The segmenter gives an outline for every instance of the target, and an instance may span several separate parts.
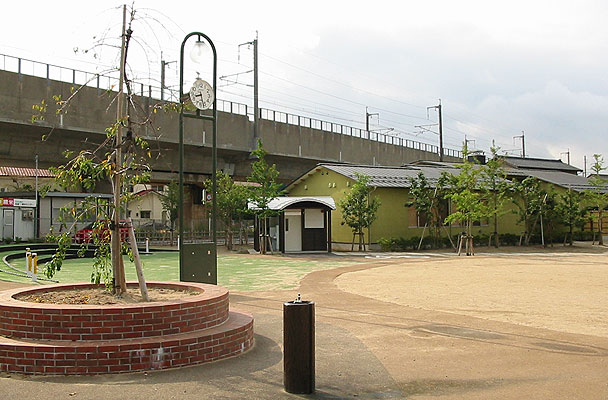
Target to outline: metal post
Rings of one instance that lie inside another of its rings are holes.
[[[35,225],[35,237],[38,238],[39,234],[39,206],[38,201],[39,203],[38,192],[38,172],[39,174],[38,165],[38,160],[39,158],[37,153],[35,156],[35,212],[35,216],[36,220]]]
[[[182,279],[184,270],[183,262],[184,262],[183,246],[184,236],[184,219],[183,210],[184,196],[183,189],[184,183],[183,179],[184,167],[184,89],[184,50],[186,41],[193,36],[197,36],[199,41],[203,37],[211,47],[213,54],[213,82],[212,86],[214,91],[213,112],[212,116],[202,115],[199,111],[194,115],[187,116],[199,119],[211,120],[213,125],[212,138],[212,217],[211,225],[213,246],[217,246],[217,227],[216,223],[217,217],[217,146],[217,52],[214,44],[208,36],[200,32],[192,32],[186,36],[182,42],[180,52],[180,87],[179,91],[180,95],[179,138],[179,203],[180,201],[178,247],[180,250],[180,279]]]

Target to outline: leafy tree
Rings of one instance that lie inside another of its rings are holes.
[[[340,200],[338,204],[341,210],[342,216],[341,224],[349,226],[353,233],[353,247],[355,235],[359,237],[358,250],[361,251],[365,249],[364,229],[369,228],[377,217],[377,212],[380,205],[380,201],[378,197],[369,197],[372,190],[368,185],[370,177],[356,173],[357,180],[345,197]]]
[[[269,165],[265,158],[267,154],[266,150],[263,148],[262,141],[258,139],[257,148],[250,154],[257,159],[252,165],[252,174],[246,179],[250,182],[258,183],[250,188],[249,193],[251,202],[257,206],[253,211],[260,223],[260,228],[262,239],[260,242],[260,253],[265,254],[267,250],[268,238],[267,218],[277,215],[277,211],[269,209],[269,202],[273,199],[283,194],[280,184],[276,181],[279,175],[276,165]]]
[[[512,187],[512,195],[511,199],[517,208],[516,212],[519,217],[519,222],[523,222],[525,227],[524,238],[525,245],[529,244],[530,238],[537,224],[541,209],[541,204],[543,200],[544,194],[540,186],[540,182],[537,178],[529,176],[521,181],[515,181]]]
[[[601,172],[606,169],[603,158],[600,154],[594,154],[594,163],[591,168],[593,176],[587,180],[591,185],[593,187],[585,192],[585,197],[588,203],[595,209],[597,209],[597,213],[593,213],[597,222],[597,225],[599,233],[599,245],[603,245],[603,213],[608,204],[608,197],[606,181],[600,176]]]
[[[491,153],[491,157],[483,168],[481,176],[483,190],[486,201],[489,206],[489,215],[493,220],[493,232],[494,246],[499,248],[498,218],[506,213],[504,207],[510,188],[510,183],[507,179],[507,176],[503,166],[503,160],[499,157],[498,152],[501,149],[493,143],[490,149]]]
[[[556,210],[564,225],[568,226],[569,230],[564,241],[564,246],[567,241],[571,247],[573,244],[573,227],[583,223],[586,212],[582,206],[581,199],[582,197],[580,193],[569,188],[568,191],[559,196],[556,206]]]
[[[94,199],[87,199],[63,210],[64,219],[62,223],[72,222],[67,230],[58,234],[51,233],[49,239],[57,241],[58,249],[55,255],[45,268],[46,276],[51,277],[60,269],[78,222],[94,219],[92,241],[97,247],[92,278],[94,282],[104,281],[107,287],[113,289],[114,294],[121,295],[126,292],[125,272],[122,257],[124,250],[124,229],[121,236],[121,217],[126,211],[126,204],[134,196],[124,189],[130,185],[148,182],[150,175],[148,161],[151,155],[148,142],[143,139],[144,127],[148,125],[152,130],[158,130],[153,124],[153,115],[157,109],[156,105],[148,108],[141,104],[133,91],[126,60],[133,37],[133,22],[138,20],[135,16],[136,10],[131,8],[127,19],[127,6],[123,7],[125,25],[119,37],[120,43],[107,45],[114,48],[120,48],[119,85],[116,92],[106,91],[111,104],[116,104],[117,112],[115,120],[105,131],[105,137],[101,143],[97,143],[86,149],[65,153],[66,163],[50,170],[56,175],[56,183],[65,190],[77,190],[91,192],[101,183],[105,181],[111,189],[114,201],[105,203],[102,208]],[[86,86],[88,82],[72,90],[68,98],[64,99],[59,95],[53,96],[53,101],[56,106],[55,114],[66,114],[71,105]],[[43,100],[40,104],[32,107],[38,114],[32,117],[33,121],[44,119],[49,104]],[[49,133],[43,136],[43,141],[49,141],[53,132],[52,128]],[[97,42],[92,48],[107,46],[102,42]],[[108,35],[103,35],[104,41]]]
[[[452,212],[445,220],[446,223],[459,223],[464,226],[466,235],[466,255],[473,255],[473,223],[487,217],[488,215],[488,208],[484,200],[484,196],[480,189],[480,179],[482,170],[477,167],[475,163],[468,160],[469,153],[466,144],[463,148],[463,164],[458,165],[460,172],[456,175],[443,172],[442,177],[447,183],[447,194],[444,196],[450,200],[456,211]]]
[[[230,176],[222,171],[218,171],[217,176],[217,192],[216,197],[218,212],[218,216],[222,221],[226,230],[226,246],[228,250],[232,250],[233,246],[233,234],[235,224],[244,211],[247,207],[247,202],[249,194],[249,190],[243,186],[236,185]],[[205,184],[206,190],[212,190],[212,180],[206,180]]]
[[[544,240],[543,246],[547,247],[547,240],[553,248],[553,235],[555,228],[561,221],[561,215],[559,214],[557,206],[558,202],[558,197],[554,190],[551,188],[544,192],[540,207],[540,213],[543,224],[542,229],[548,233],[546,235],[543,231],[542,233]]]
[[[443,225],[443,221],[441,209],[443,205],[443,188],[438,180],[433,187],[423,172],[419,172],[415,178],[409,178],[409,194],[412,200],[405,203],[405,207],[414,207],[418,216],[424,219],[431,228],[431,233],[435,247],[437,247],[441,229]]]

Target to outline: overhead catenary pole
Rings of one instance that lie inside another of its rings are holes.
[[[427,114],[429,109],[436,109],[438,112],[439,135],[439,161],[443,161],[443,135],[442,112],[442,108],[441,99],[439,99],[439,104],[435,106],[433,106],[427,107]]]
[[[166,89],[166,67],[171,64],[178,62],[176,61],[170,61],[168,62],[163,59],[163,55],[161,51],[161,83],[160,87],[161,93],[161,101],[165,101],[164,94],[164,89]]]
[[[370,117],[375,116],[379,116],[379,113],[370,113],[368,112],[368,108],[366,105],[366,119],[365,117],[366,123],[366,131],[368,135],[368,139],[371,139],[370,127],[369,120],[370,122]]]
[[[585,154],[584,159],[584,176],[587,177],[587,158]]]
[[[566,154],[567,156],[567,164],[570,165],[570,151],[569,149],[565,152],[560,153],[560,157],[561,159],[561,155]]]
[[[259,87],[258,74],[258,33],[256,30],[256,38],[252,41],[247,42],[239,44],[239,63],[240,61],[240,47],[244,45],[250,46],[251,44],[253,47],[253,106],[254,121],[253,138],[252,147],[255,148],[257,147],[257,142],[260,137],[259,126],[259,120],[260,116],[258,91]],[[221,80],[225,77],[220,77]]]
[[[165,61],[161,59],[161,78],[160,89],[161,101],[164,101],[164,97],[165,79],[165,68],[167,64]],[[161,56],[162,58],[162,53]]]
[[[256,39],[253,40],[254,62],[253,70],[254,78],[254,88],[253,86],[254,94],[254,141],[253,146],[256,147],[257,146],[257,142],[260,136],[259,127],[259,120],[260,114],[259,110],[258,95],[259,84],[258,77],[258,34],[256,30]]]
[[[121,177],[119,172],[122,167],[122,153],[121,149],[122,143],[122,125],[124,113],[124,93],[123,95],[126,48],[126,28],[127,6],[123,4],[123,15],[122,38],[120,69],[119,86],[117,100],[117,128],[115,138],[115,160],[116,166],[113,179],[114,191],[114,211],[113,226],[111,232],[111,243],[113,272],[115,280],[114,285],[114,290],[115,294],[121,294],[126,292],[126,283],[123,278],[124,276],[124,268],[122,260],[120,229],[121,188]]]

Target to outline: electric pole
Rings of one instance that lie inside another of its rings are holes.
[[[522,139],[521,140],[522,150],[522,158],[524,158],[526,157],[525,150],[525,135],[523,130],[522,129],[522,134],[517,136],[512,137],[515,138],[513,139],[518,138]]]
[[[439,99],[439,104],[436,106],[431,106],[427,107],[427,114],[429,109],[435,109],[438,111],[439,129],[439,160],[443,162],[443,144],[442,123],[442,110],[441,99]]]
[[[366,130],[368,134],[368,139],[371,139],[371,137],[369,125],[369,121],[370,117],[375,116],[379,116],[379,113],[370,113],[368,112],[368,108],[366,105]]]

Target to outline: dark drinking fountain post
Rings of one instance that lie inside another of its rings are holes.
[[[315,392],[315,323],[314,302],[310,301],[302,301],[299,293],[297,300],[284,303],[283,311],[284,323],[284,387],[287,392],[297,394],[309,394]]]

